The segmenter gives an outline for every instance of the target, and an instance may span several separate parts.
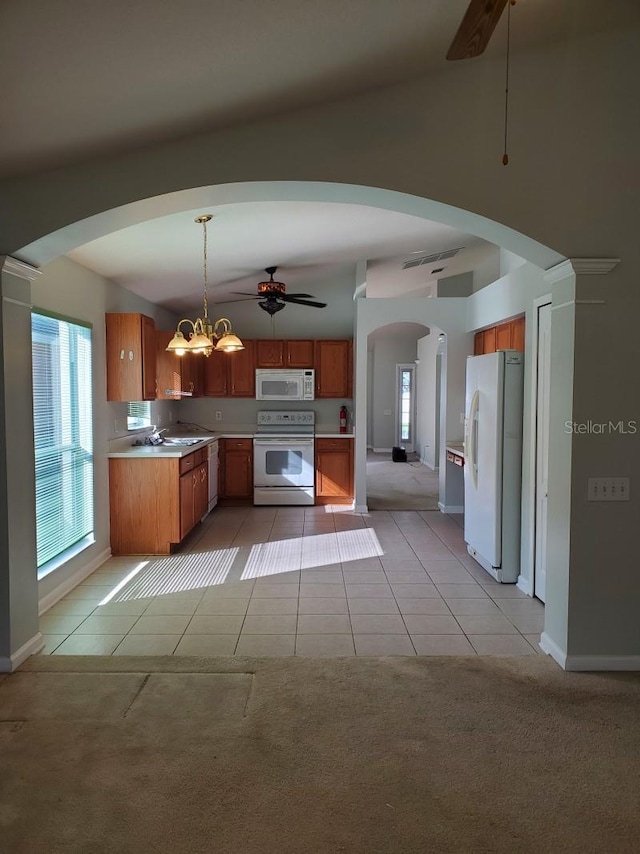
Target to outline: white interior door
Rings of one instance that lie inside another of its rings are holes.
[[[551,316],[551,303],[539,306],[538,313],[537,385],[536,444],[536,500],[535,525],[534,596],[545,602],[547,538],[547,514],[549,423]]]

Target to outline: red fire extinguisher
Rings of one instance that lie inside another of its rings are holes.
[[[340,408],[339,423],[339,427],[340,433],[347,433],[347,409],[344,405]]]

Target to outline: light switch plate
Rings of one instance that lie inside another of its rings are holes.
[[[630,500],[630,479],[627,477],[611,477],[607,478],[588,478],[588,501],[626,501]]]

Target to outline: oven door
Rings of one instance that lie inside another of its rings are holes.
[[[254,438],[254,487],[314,487],[314,438],[304,438]]]

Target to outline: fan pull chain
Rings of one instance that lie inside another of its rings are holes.
[[[509,0],[507,14],[507,40],[506,63],[505,98],[504,129],[504,151],[502,161],[503,165],[508,165],[509,161],[509,157],[507,152],[508,144],[508,106],[509,84],[510,50],[511,7],[515,4],[516,0]]]

